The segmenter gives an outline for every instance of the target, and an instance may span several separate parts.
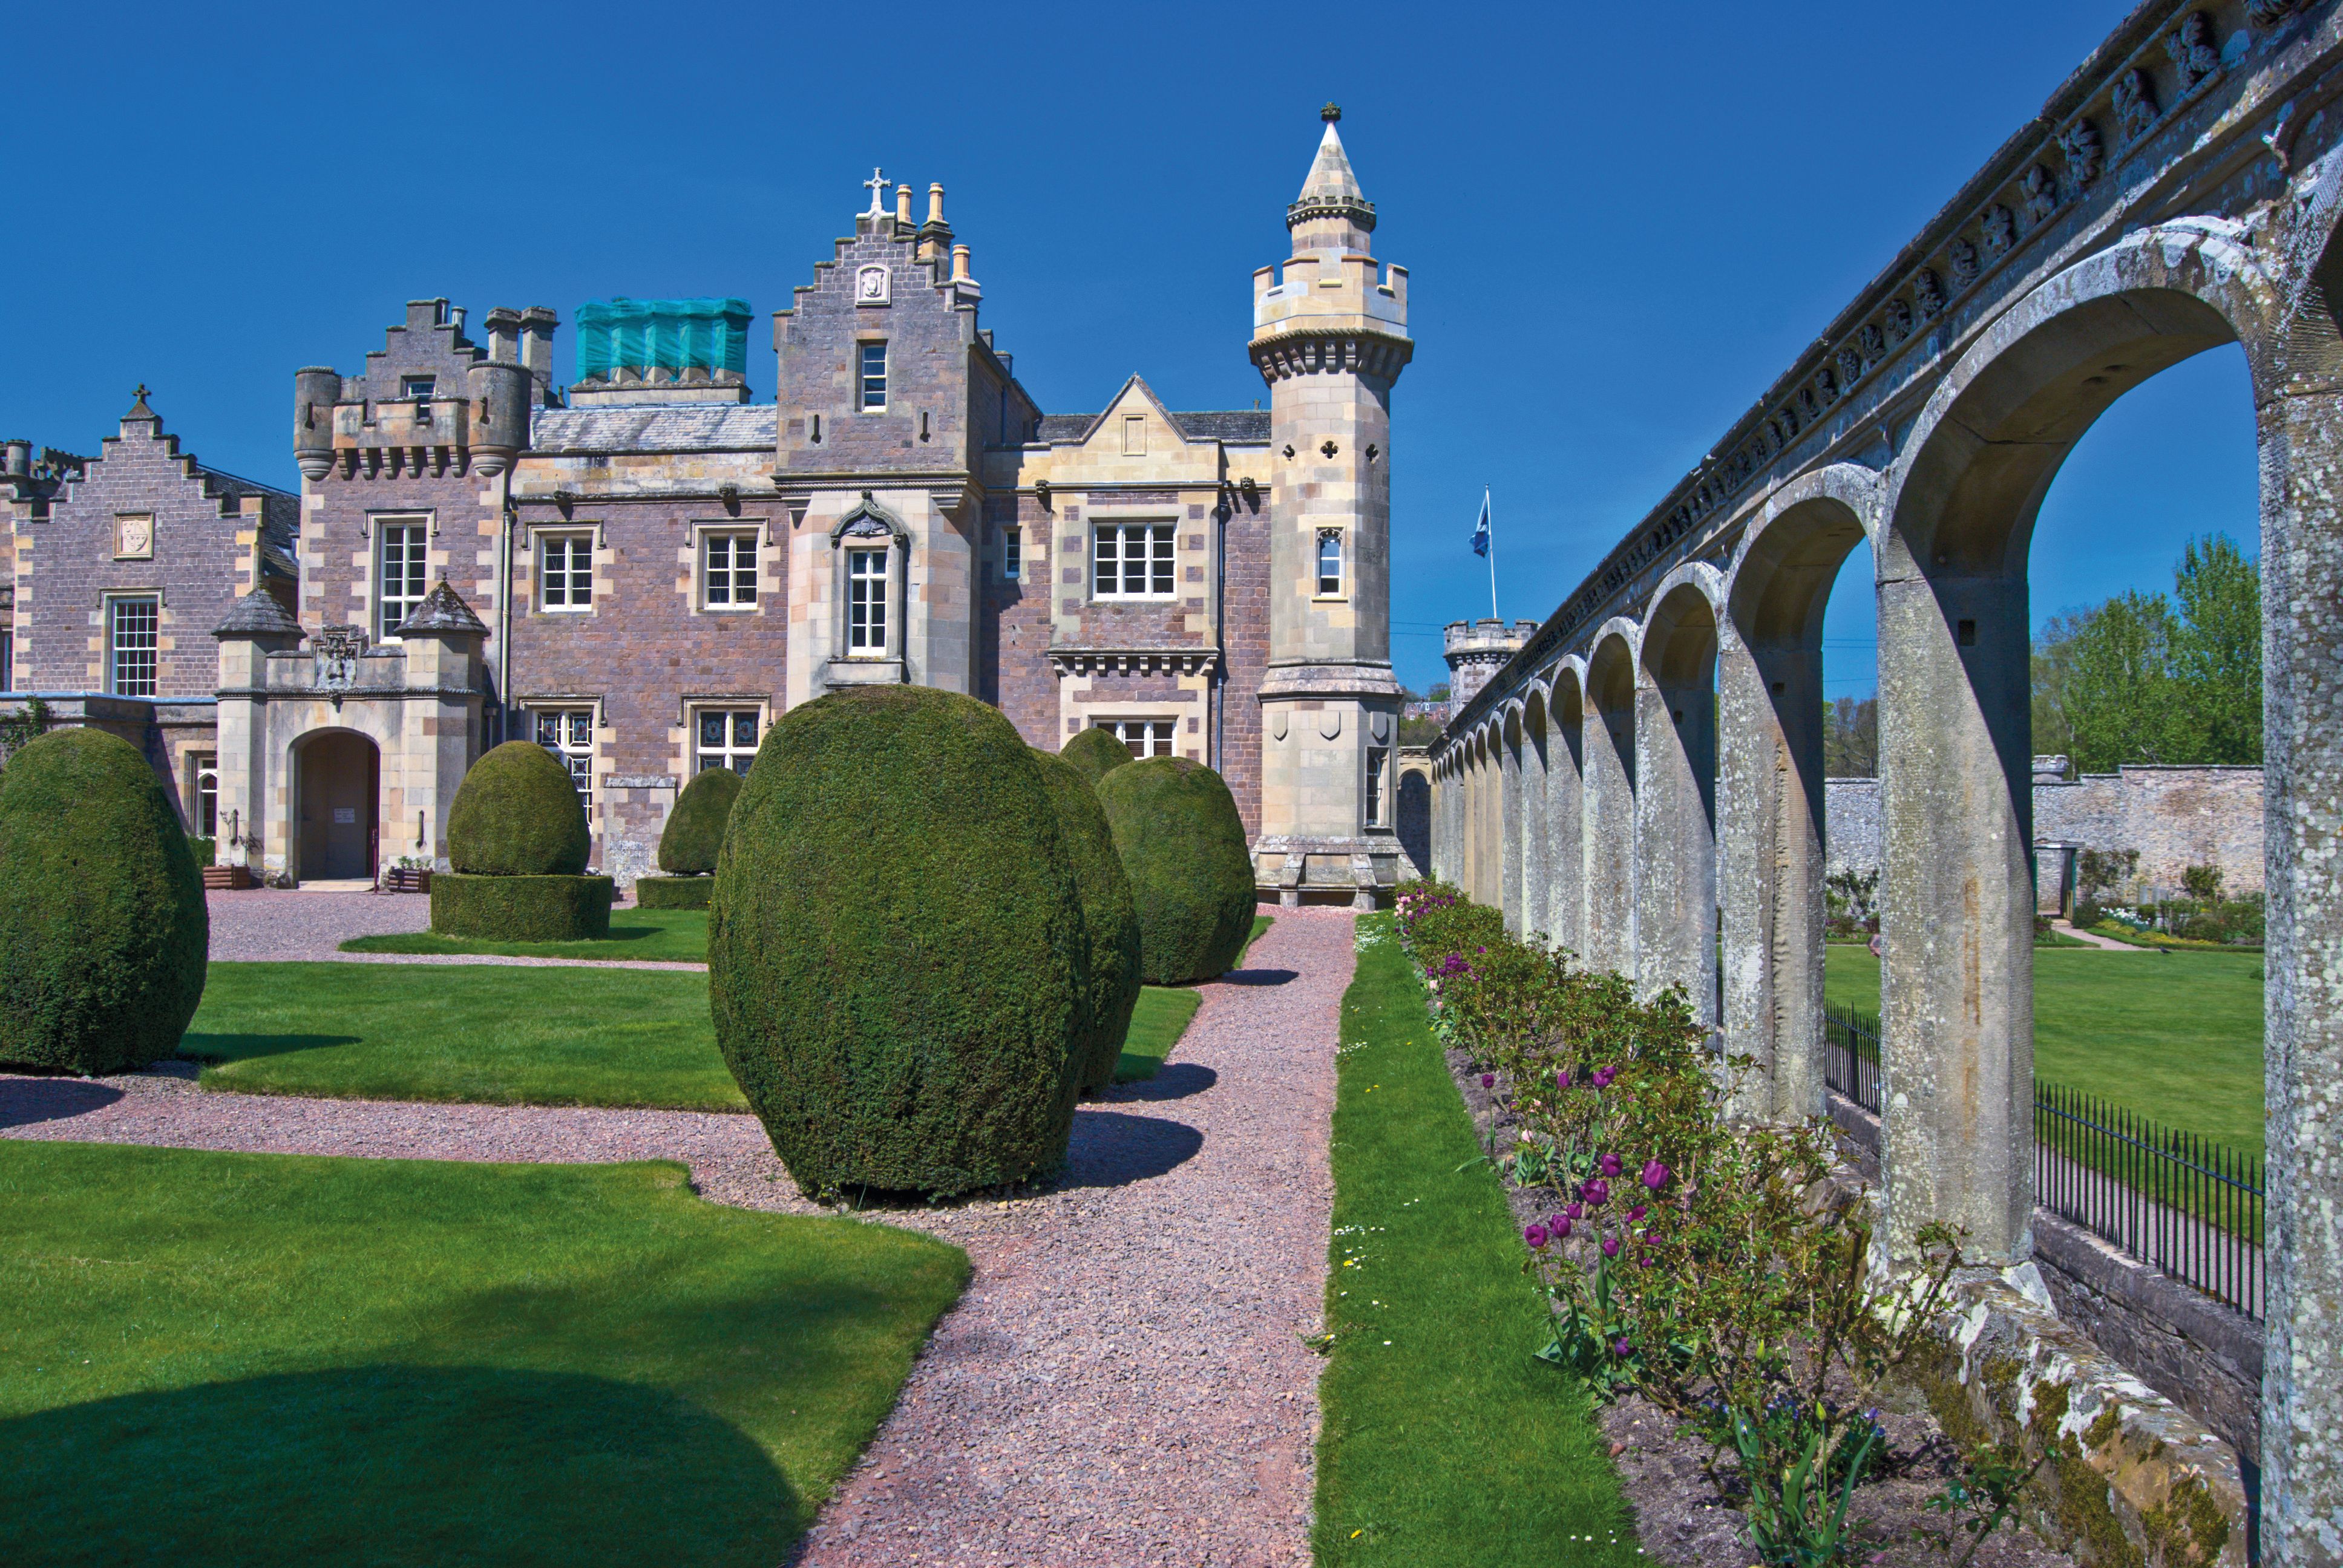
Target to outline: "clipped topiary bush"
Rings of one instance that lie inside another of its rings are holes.
[[[810,1195],[872,1191],[950,1194],[1043,1174],[1062,1164],[1081,1067],[1074,1049],[1090,1030],[1088,946],[1074,873],[1041,773],[1013,727],[993,708],[967,697],[914,686],[849,687],[794,709],[770,728],[733,810],[719,863],[709,920],[709,990],[718,1043],[794,1181]]]
[[[662,871],[678,876],[709,874],[715,870],[729,817],[740,788],[741,777],[729,769],[709,769],[696,775],[683,789],[662,832],[657,859]]]
[[[638,909],[707,909],[712,896],[714,877],[706,875],[670,877],[648,875],[638,878],[632,887]]]
[[[1082,772],[1087,780],[1094,786],[1109,772],[1129,764],[1132,759],[1128,747],[1111,731],[1094,727],[1084,729],[1067,740],[1058,756]]]
[[[1084,1092],[1099,1092],[1112,1083],[1140,990],[1141,931],[1131,890],[1092,786],[1081,770],[1060,757],[1036,750],[1032,755],[1057,816],[1061,834],[1074,871],[1089,948],[1091,1028],[1077,1051],[1084,1064],[1080,1082]]]
[[[1253,874],[1242,820],[1228,788],[1218,773],[1189,759],[1159,757],[1140,760],[1107,774],[1096,789],[1133,893],[1141,931],[1141,975],[1148,984],[1180,984],[1223,974],[1238,961],[1252,927],[1256,904]]]
[[[451,871],[436,874],[431,882],[431,930],[438,934],[502,940],[545,941],[607,938],[614,884],[610,878],[583,876],[591,844],[581,798],[565,765],[545,748],[528,741],[509,741],[477,759],[460,783],[449,810],[447,838]]]
[[[136,1070],[173,1053],[202,996],[207,968],[208,916],[200,875],[168,792],[135,746],[100,730],[78,728],[49,731],[15,750],[0,777],[0,1064],[98,1075]]]
[[[615,882],[605,876],[485,876],[440,872],[433,877],[430,890],[431,930],[437,934],[509,941],[553,941],[607,939]]]
[[[503,742],[478,759],[462,779],[450,809],[447,832],[450,864],[457,873],[490,876],[576,876],[586,869],[591,842],[581,798],[565,765],[546,748],[526,740]]]

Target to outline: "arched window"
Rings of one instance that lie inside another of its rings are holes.
[[[1343,591],[1342,529],[1336,528],[1322,528],[1318,531],[1317,558],[1317,594],[1321,597],[1341,596]]]

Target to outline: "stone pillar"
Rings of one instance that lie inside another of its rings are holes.
[[[1585,940],[1582,916],[1585,885],[1584,813],[1585,809],[1577,703],[1564,707],[1558,699],[1550,715],[1544,758],[1546,776],[1542,813],[1544,824],[1546,862],[1549,869],[1545,905],[1545,929],[1556,945],[1575,952],[1583,951]]]
[[[1590,706],[1584,734],[1584,895],[1580,924],[1587,966],[1631,976],[1635,973],[1636,938],[1634,890],[1635,746],[1633,705],[1610,711]]]
[[[1496,736],[1493,733],[1485,743],[1482,771],[1482,810],[1480,830],[1478,880],[1480,901],[1502,910],[1503,892],[1503,765]]]
[[[1518,718],[1509,713],[1502,719],[1498,733],[1498,806],[1499,824],[1497,864],[1500,905],[1507,931],[1517,938],[1524,934],[1523,914],[1524,900],[1523,843],[1523,736]]]
[[[2335,498],[2343,493],[2343,394],[2325,390],[2273,398],[2260,409],[2265,688],[2267,960],[2265,970],[2268,1180],[2266,1352],[2262,1407],[2262,1560],[2287,1568],[2332,1568],[2343,1560],[2343,1163],[2337,1142],[2343,1121],[2343,910],[2336,869],[2343,861],[2343,691],[2333,673],[2343,664],[2343,522]]]
[[[1521,925],[1525,937],[1551,933],[1549,901],[1554,879],[1548,851],[1548,815],[1545,799],[1548,774],[1546,753],[1548,740],[1544,702],[1534,699],[1523,716],[1519,761],[1521,781],[1518,838],[1520,844],[1522,893]]]
[[[1458,853],[1456,884],[1460,891],[1471,898],[1475,892],[1477,872],[1479,778],[1474,742],[1468,740],[1458,766]]]
[[[1826,1110],[1824,1068],[1825,888],[1822,663],[1819,645],[1746,644],[1729,621],[1719,628],[1719,768],[1717,860],[1721,894],[1725,1048],[1728,1057],[1753,1057],[1756,1067],[1735,1084],[1731,1110],[1741,1117],[1787,1121],[1823,1116]]]
[[[1635,693],[1634,820],[1634,824],[1636,956],[1634,973],[1639,992],[1650,997],[1675,984],[1685,990],[1695,1019],[1712,1025],[1715,1022],[1715,705],[1708,685],[1659,686],[1640,672]]]
[[[1883,1169],[1889,1247],[1908,1257],[1917,1231],[1931,1221],[1966,1226],[1966,1252],[1975,1263],[2014,1267],[2030,1255],[2032,1196],[2032,934],[2029,626],[2025,578],[1922,574],[1891,540],[1885,550],[1878,588],[1880,739],[1883,781]]]

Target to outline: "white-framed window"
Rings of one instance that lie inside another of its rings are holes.
[[[1095,727],[1113,734],[1125,744],[1134,759],[1172,756],[1173,741],[1177,720],[1169,719],[1108,719],[1096,720]]]
[[[888,551],[883,548],[851,548],[847,551],[847,640],[849,656],[879,657],[885,655],[888,644]]]
[[[1094,531],[1095,596],[1101,598],[1169,598],[1175,591],[1174,525],[1170,523],[1101,525]]]
[[[401,377],[401,396],[404,400],[428,401],[434,397],[436,389],[436,375],[406,375]]]
[[[540,607],[545,610],[561,612],[587,611],[592,608],[592,538],[586,534],[554,534],[538,536],[538,574]]]
[[[192,817],[195,835],[201,837],[216,836],[217,810],[217,774],[216,755],[213,753],[198,753],[192,756],[194,791]]]
[[[108,638],[107,690],[118,696],[156,697],[159,668],[159,600],[156,597],[119,597],[107,601]]]
[[[745,776],[753,761],[759,743],[760,712],[755,709],[728,709],[708,708],[695,711],[694,772],[727,768]]]
[[[1004,580],[1013,581],[1021,580],[1022,571],[1021,550],[1021,528],[1009,527],[1002,530],[1002,573]]]
[[[1329,528],[1317,530],[1316,571],[1316,593],[1318,597],[1340,597],[1343,592],[1343,530]]]
[[[594,748],[594,711],[589,708],[544,708],[533,709],[535,741],[555,754],[566,766],[589,813],[591,809]]]
[[[1389,763],[1389,748],[1370,745],[1365,749],[1365,777],[1364,825],[1371,827],[1382,826],[1385,820],[1384,800]]]
[[[701,548],[703,607],[715,609],[745,609],[754,608],[757,600],[758,538],[754,533],[710,532],[704,534]]]
[[[423,520],[387,520],[377,522],[377,640],[395,640],[397,628],[427,595],[428,525]]]
[[[859,347],[859,407],[865,411],[880,411],[886,408],[888,402],[887,344],[881,341],[861,343]]]

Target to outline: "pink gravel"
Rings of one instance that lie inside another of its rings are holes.
[[[532,967],[585,967],[705,971],[704,962],[484,955],[350,953],[339,951],[340,942],[358,936],[419,932],[429,929],[429,899],[425,896],[268,890],[210,893],[207,899],[211,922],[209,957],[217,961],[321,960],[405,964],[453,964]]]
[[[1122,1087],[1078,1113],[1065,1179],[1034,1197],[872,1214],[959,1243],[975,1262],[970,1292],[939,1326],[877,1438],[793,1558],[799,1568],[917,1563],[989,1568],[1192,1568],[1308,1563],[1319,1362],[1301,1342],[1319,1327],[1332,1204],[1327,1150],[1341,997],[1353,973],[1352,916],[1340,910],[1281,910],[1242,970],[1210,986],[1172,1060],[1153,1081]],[[565,1162],[667,1158],[686,1161],[710,1199],[758,1210],[809,1212],[751,1117],[706,1113],[332,1101],[203,1093],[180,1072],[100,1081],[0,1077],[0,1136],[343,1155]],[[296,944],[215,924],[215,957],[322,957]],[[424,903],[365,895],[241,893],[226,897]]]

